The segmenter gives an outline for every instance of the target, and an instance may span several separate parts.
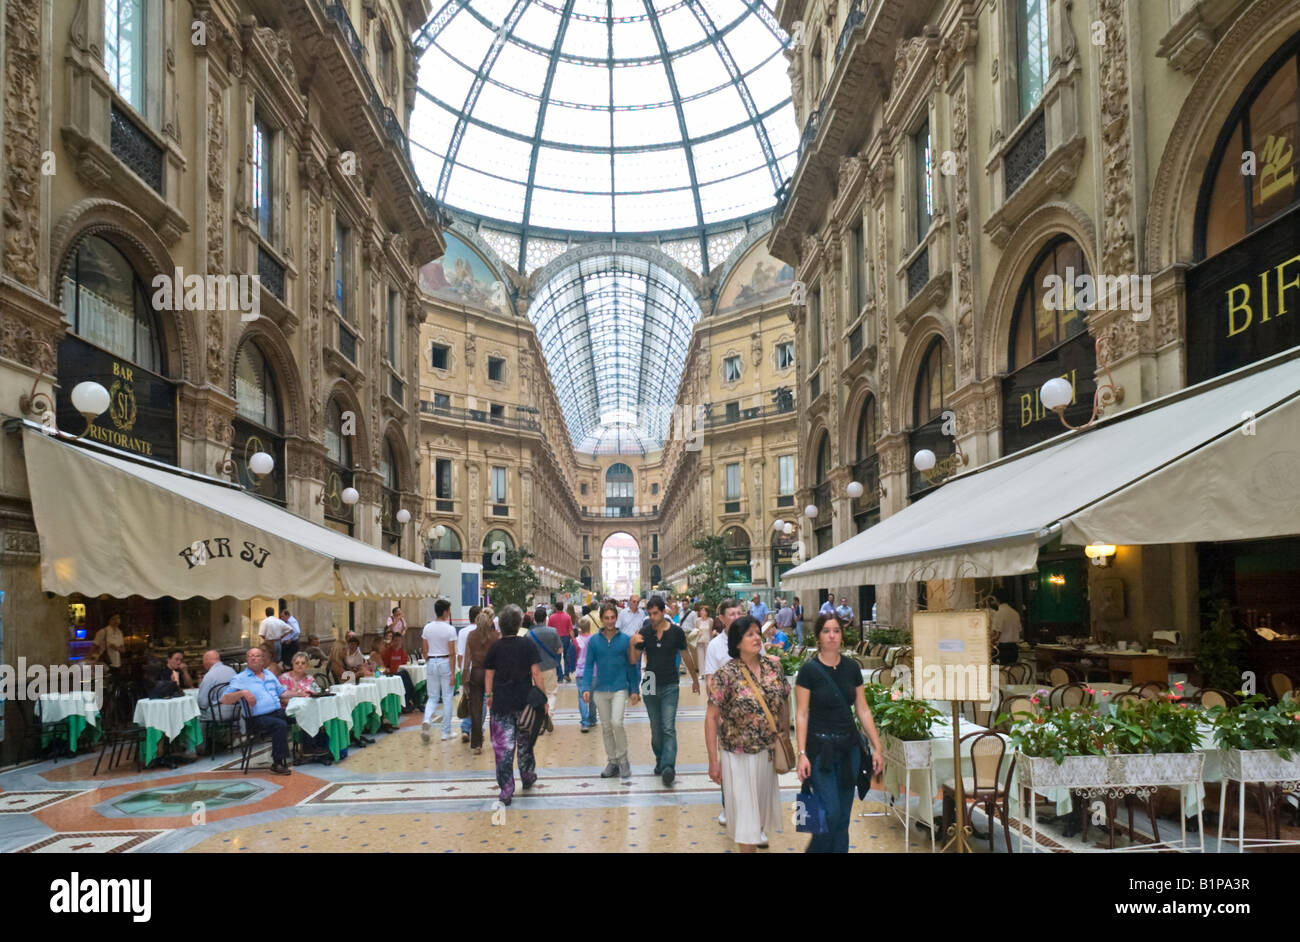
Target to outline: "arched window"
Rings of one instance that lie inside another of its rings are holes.
[[[940,418],[954,390],[955,381],[952,361],[941,338],[936,337],[932,342],[923,360],[918,375],[915,393],[914,425],[918,428],[933,420]]]
[[[632,515],[634,503],[634,475],[631,468],[623,463],[615,463],[608,468],[605,476],[606,486],[606,516],[624,517]]]
[[[580,574],[580,581],[583,588],[589,591],[592,589],[592,573],[590,567],[582,567]]]
[[[750,539],[747,533],[741,526],[731,526],[723,534],[726,556],[724,578],[728,584],[750,585],[752,581],[751,570]]]
[[[879,521],[879,459],[874,445],[878,437],[875,400],[873,396],[868,396],[861,407],[856,434],[856,461],[853,468],[853,480],[863,486],[863,494],[853,502],[855,523],[858,533]]]
[[[381,498],[381,523],[386,549],[391,552],[398,552],[400,547],[400,535],[401,527],[395,518],[400,506],[399,486],[396,457],[391,440],[386,438],[381,449],[380,468],[380,475],[383,487]]]
[[[482,564],[485,571],[496,570],[504,561],[504,553],[514,549],[514,542],[509,533],[500,529],[493,529],[485,535],[482,545]]]
[[[660,565],[652,565],[650,572],[650,582],[652,587],[658,587],[662,580],[662,571]]]
[[[146,287],[124,255],[108,241],[96,236],[86,236],[68,259],[62,277],[61,304],[65,319],[78,336],[118,357],[159,375],[167,374],[161,335]]]
[[[1249,85],[1219,137],[1203,184],[1197,216],[1196,255],[1198,260],[1212,257],[1300,203],[1300,195],[1293,149],[1300,141],[1300,37],[1295,38],[1280,50]],[[1243,155],[1249,152],[1255,156],[1254,174],[1243,172]]]
[[[859,461],[867,460],[876,454],[875,442],[878,438],[876,416],[876,404],[873,396],[868,396],[864,402],[859,417],[856,439],[856,454]]]
[[[285,477],[285,451],[280,400],[274,376],[260,347],[252,340],[241,345],[236,358],[233,389],[237,414],[232,424],[234,428],[233,457],[240,483],[249,490],[281,504],[286,502]],[[247,466],[249,458],[258,451],[268,452],[275,461],[271,475],[260,477],[252,475]]]
[[[1037,257],[1020,289],[1014,313],[1009,361],[1012,372],[1025,366],[1072,338],[1086,332],[1086,310],[1079,305],[1075,289],[1076,279],[1088,273],[1087,264],[1080,246],[1070,238],[1064,236],[1050,242]]]
[[[819,512],[814,522],[817,552],[823,552],[832,546],[832,512],[829,476],[831,467],[831,447],[828,433],[823,433],[818,447],[815,465],[814,494],[814,502]]]
[[[821,439],[817,452],[815,485],[820,486],[826,483],[830,472],[831,454],[830,448],[829,435],[824,433]]]
[[[452,528],[444,526],[444,535],[439,539],[427,539],[425,550],[425,566],[433,569],[432,562],[439,559],[458,560],[463,558],[462,546],[460,538]]]
[[[352,435],[344,435],[343,411],[337,398],[330,398],[325,411],[324,436],[327,453],[324,509],[327,521],[338,524],[336,528],[351,535],[353,531],[353,519],[352,508],[342,502],[342,491],[354,485]]]

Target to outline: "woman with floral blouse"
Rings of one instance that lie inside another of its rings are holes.
[[[781,831],[782,815],[778,779],[773,760],[774,735],[755,689],[760,690],[769,712],[778,718],[791,690],[777,658],[762,654],[763,640],[758,622],[748,615],[735,619],[727,630],[728,648],[732,658],[711,677],[706,718],[706,736],[710,779],[723,786],[728,832],[741,852],[754,852],[764,841],[763,834]]]

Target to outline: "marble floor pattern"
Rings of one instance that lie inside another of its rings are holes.
[[[0,771],[0,852],[214,852],[467,851],[724,852],[735,849],[717,820],[720,789],[707,779],[703,699],[684,684],[678,720],[679,750],[676,783],[668,788],[652,773],[649,726],[643,706],[629,709],[627,727],[634,774],[630,784],[598,777],[605,760],[599,726],[584,735],[580,730],[575,687],[570,683],[559,690],[554,734],[543,735],[536,747],[540,780],[530,792],[518,791],[510,808],[497,806],[490,742],[477,757],[458,738],[441,743],[436,724],[432,744],[421,743],[418,715],[404,716],[401,728],[332,765],[304,764],[285,777],[269,774],[269,752],[263,747],[246,777],[233,753],[198,760],[179,769],[139,772],[131,765],[92,776],[96,754]],[[859,852],[929,852],[929,834],[915,828],[906,849],[902,825],[876,813],[884,806],[870,800],[856,803],[849,839]],[[802,852],[810,840],[786,817],[782,832],[770,835],[770,852]],[[1042,850],[1086,850],[1082,844],[1047,834],[1039,838]],[[799,786],[793,773],[782,778],[782,798],[790,808]],[[987,853],[987,842],[978,841],[975,850]]]

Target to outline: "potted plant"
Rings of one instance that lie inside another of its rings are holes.
[[[883,745],[887,756],[905,768],[925,768],[931,764],[931,727],[936,721],[943,722],[941,713],[926,701],[905,697],[901,690],[892,690],[874,685],[867,685],[868,696],[867,701],[877,728],[883,737]]]
[[[1215,610],[1207,628],[1200,633],[1196,669],[1201,673],[1203,686],[1234,690],[1239,681],[1243,665],[1243,655],[1249,645],[1246,636],[1234,624],[1229,603],[1226,599],[1218,598],[1215,602]]]
[[[1271,706],[1266,705],[1264,697],[1257,694],[1244,700],[1237,706],[1229,708],[1217,707],[1209,710],[1216,744],[1223,752],[1223,770],[1225,778],[1254,782],[1300,780],[1300,705],[1288,699]]]
[[[1109,740],[1113,753],[1108,757],[1109,783],[1119,785],[1173,785],[1192,784],[1200,781],[1205,753],[1195,751],[1202,738],[1198,725],[1205,715],[1188,703],[1174,703],[1169,697],[1121,703],[1114,716],[1105,718],[1110,730]]]
[[[1046,710],[1038,715],[1018,714],[1011,718],[1010,740],[1021,753],[1022,782],[1027,786],[1040,788],[1101,786],[1106,784],[1108,772],[1105,753],[1109,744],[1110,730],[1102,718],[1081,706]],[[1004,722],[1009,718],[1003,715],[997,722]]]

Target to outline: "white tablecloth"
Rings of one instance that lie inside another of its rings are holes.
[[[410,676],[413,686],[426,681],[427,674],[425,663],[408,663],[401,666],[401,670],[405,672]]]
[[[352,708],[355,704],[355,699],[342,696],[332,697],[306,697],[292,698],[286,708],[286,715],[295,718],[298,725],[307,736],[315,736],[328,719],[339,719],[344,721],[350,731],[353,725]]]
[[[168,699],[142,699],[137,702],[133,722],[139,725],[158,730],[169,738],[176,738],[183,728],[186,722],[199,716],[199,711],[196,697],[182,696]]]
[[[36,714],[43,723],[53,723],[58,722],[72,715],[84,716],[88,725],[98,726],[99,709],[96,703],[96,694],[92,691],[79,691],[65,694],[41,694],[36,702]]]
[[[332,686],[329,692],[348,697],[349,690],[353,697],[352,708],[361,702],[372,702],[377,712],[380,707],[381,695],[379,686],[372,678],[352,684],[341,684]]]
[[[392,676],[381,676],[357,682],[359,686],[374,685],[378,687],[380,700],[394,694],[405,700],[405,687],[400,677]]]

